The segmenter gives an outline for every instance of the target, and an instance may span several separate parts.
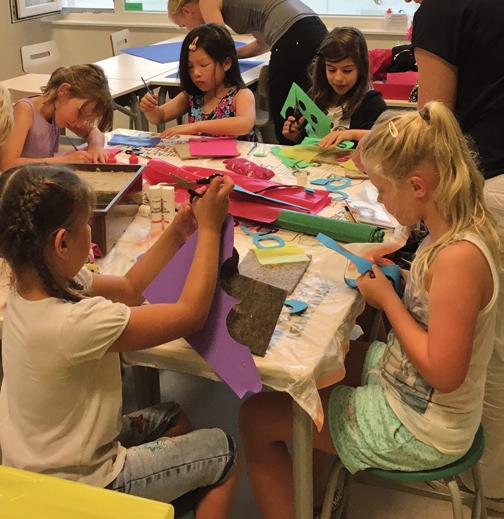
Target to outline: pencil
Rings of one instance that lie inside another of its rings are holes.
[[[141,79],[144,85],[148,92],[151,96],[154,96],[154,94],[153,92],[148,85],[143,77],[141,75]]]
[[[72,140],[68,135],[64,134],[63,134],[67,141],[71,144],[75,151],[78,151],[78,149],[74,142]]]
[[[251,147],[247,153],[247,155],[251,155],[252,153],[258,145],[257,141],[254,141]]]
[[[344,208],[350,221],[354,223],[357,223],[357,221],[351,210],[346,202],[344,202]]]

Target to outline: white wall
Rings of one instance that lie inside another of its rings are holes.
[[[131,14],[95,14],[91,13],[75,14],[41,20],[27,21],[11,24],[9,7],[7,0],[2,0],[0,10],[0,48],[4,48],[0,80],[16,76],[22,73],[20,54],[20,46],[53,39],[57,42],[61,53],[61,65],[94,62],[112,55],[109,37],[110,33],[128,27],[132,34],[132,46],[146,45],[181,34],[181,30],[168,22],[168,17],[164,14],[147,15]],[[356,25],[364,31],[369,48],[388,48],[404,41],[404,36],[400,33],[388,33],[381,30],[381,23],[380,19],[367,17],[349,18],[328,17],[323,20],[329,28],[339,25]]]
[[[94,62],[112,55],[109,37],[110,33],[125,28],[129,28],[132,34],[132,46],[139,46],[161,41],[184,32],[169,22],[166,14],[149,15],[145,14],[126,14],[122,15],[104,14],[72,14],[51,23],[46,23],[50,28],[52,38],[58,43],[62,56],[63,64]],[[400,33],[387,33],[381,30],[381,20],[376,18],[341,18],[329,17],[324,19],[327,26],[331,28],[337,25],[356,25],[364,31],[370,49],[375,48],[389,48],[404,41],[404,36]]]

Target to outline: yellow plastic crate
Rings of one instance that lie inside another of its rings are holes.
[[[172,505],[95,487],[58,478],[6,467],[0,465],[0,518],[5,519],[27,519],[33,517],[40,519],[174,519],[174,510]]]

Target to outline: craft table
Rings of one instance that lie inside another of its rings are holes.
[[[312,425],[321,426],[324,418],[318,390],[342,379],[344,375],[344,359],[356,318],[363,310],[363,302],[356,291],[347,287],[343,280],[346,263],[344,258],[324,247],[315,238],[303,234],[280,230],[279,233],[289,245],[296,244],[304,248],[307,254],[312,255],[312,261],[305,274],[289,298],[302,300],[308,304],[308,309],[302,316],[290,315],[287,307],[283,309],[265,357],[253,357],[265,387],[288,393],[293,398],[293,458],[296,519],[305,519],[312,516]],[[123,354],[124,360],[130,364],[154,369],[144,371],[156,376],[147,390],[158,388],[157,369],[166,369],[216,380],[220,380],[183,338],[157,347]],[[107,274],[122,275],[132,266],[137,256],[146,250],[152,241],[149,218],[138,215],[108,255],[99,261],[100,269]],[[291,170],[280,163],[279,159],[269,152],[270,145],[261,145],[266,157],[246,157],[274,170],[276,174],[274,178],[287,184],[297,182]],[[225,169],[221,161],[217,159],[194,160],[183,162],[174,154],[167,152],[163,159],[180,166],[186,164]],[[339,166],[326,165],[306,169],[310,179],[345,173]],[[242,259],[252,246],[251,238],[236,227],[234,243]],[[341,202],[333,202],[320,213],[324,216],[343,218],[344,210]],[[356,179],[348,190],[353,193],[369,190],[369,183]],[[245,157],[252,143],[238,142],[238,150]],[[346,246],[356,252],[373,246],[373,244]],[[127,162],[128,155],[120,152],[116,157],[119,162]],[[3,301],[0,301],[0,327],[3,317]],[[120,130],[121,133],[142,134],[131,130]],[[4,299],[6,290],[4,282],[0,294]]]
[[[363,303],[357,292],[347,287],[343,280],[347,260],[322,246],[315,238],[302,234],[281,230],[277,233],[282,236],[288,245],[298,244],[312,257],[312,262],[290,298],[308,302],[308,310],[300,316],[290,316],[287,307],[282,312],[265,357],[253,357],[265,387],[289,393],[293,400],[293,456],[295,487],[295,507],[297,519],[312,517],[312,423],[322,426],[323,414],[318,389],[335,383],[343,378],[345,353],[356,318],[363,310]],[[220,380],[198,354],[190,348],[183,338],[158,347],[126,353],[123,357],[125,361],[136,366],[172,370],[215,380]],[[100,264],[106,273],[121,274],[127,271],[136,257],[149,245],[149,219],[138,216],[114,248]],[[297,182],[291,170],[280,163],[279,159],[269,152],[270,145],[261,145],[267,156],[263,158],[246,155],[252,143],[238,142],[238,149],[242,156],[275,170],[274,179],[288,184]],[[210,167],[225,169],[220,159],[209,159],[182,161],[175,154],[156,157],[180,166],[185,165]],[[307,167],[308,179],[312,179],[346,173],[340,166]],[[252,247],[252,240],[237,227],[235,234],[235,245],[242,259]],[[321,216],[342,217],[342,202],[334,202],[321,212]],[[349,191],[369,190],[369,183],[356,179]],[[148,396],[150,389],[157,395],[159,380],[149,380],[145,389]],[[348,245],[349,249],[357,251],[374,245]],[[144,370],[156,377],[158,370]],[[119,162],[127,157],[120,154],[116,157]]]

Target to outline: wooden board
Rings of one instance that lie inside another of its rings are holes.
[[[74,172],[81,178],[89,183],[94,189],[97,195],[104,194],[115,194],[124,190],[131,181],[135,173],[125,172],[113,172],[91,171],[87,171],[75,170]]]
[[[173,148],[181,160],[186,160],[199,158],[191,155],[190,148],[188,143],[181,143],[179,144],[174,144]]]
[[[257,280],[267,284],[284,290],[287,294],[291,294],[304,274],[311,260],[302,262],[271,265],[261,265],[258,261],[254,252],[251,250],[238,266],[240,274]]]

